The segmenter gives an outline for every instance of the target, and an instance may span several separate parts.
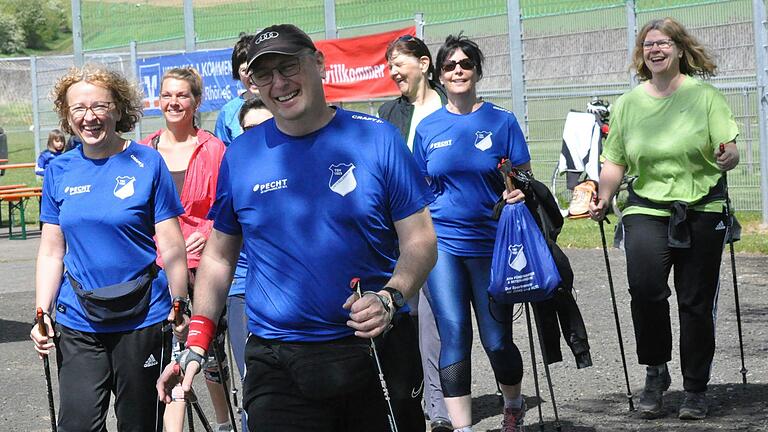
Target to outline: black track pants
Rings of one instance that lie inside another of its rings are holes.
[[[706,390],[715,348],[715,330],[716,308],[719,286],[719,274],[725,234],[724,216],[719,213],[689,212],[688,218],[691,234],[691,247],[687,249],[670,248],[667,244],[668,218],[643,215],[630,215],[625,217],[627,270],[632,313],[639,364],[657,365],[671,360],[672,339],[668,298],[672,293],[667,283],[670,271],[674,266],[674,284],[677,296],[680,327],[680,354],[684,387],[686,391],[698,392]]]
[[[170,360],[170,335],[162,334],[162,322],[148,327],[128,332],[110,333],[87,333],[57,325],[58,338],[56,351],[58,366],[60,397],[58,428],[59,432],[95,432],[106,431],[106,416],[109,408],[111,392],[115,394],[115,408],[118,430],[122,432],[149,432],[162,430],[162,419],[165,406],[158,399],[155,384],[160,373]]]

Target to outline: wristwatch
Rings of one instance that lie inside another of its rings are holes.
[[[381,290],[387,291],[391,296],[395,311],[396,312],[404,306],[406,302],[406,300],[403,295],[400,291],[394,288],[386,286]]]

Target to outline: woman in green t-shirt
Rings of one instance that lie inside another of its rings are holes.
[[[589,206],[593,219],[601,220],[613,195],[625,175],[634,179],[630,188],[630,197],[624,218],[628,280],[639,364],[647,365],[645,388],[637,408],[643,417],[654,418],[664,415],[662,395],[672,382],[666,364],[671,359],[672,339],[668,298],[671,294],[667,281],[673,265],[680,324],[680,352],[685,397],[679,409],[680,419],[703,419],[707,413],[706,392],[715,345],[714,313],[719,287],[719,271],[727,224],[724,215],[724,184],[721,180],[723,172],[733,169],[740,160],[735,142],[738,128],[723,95],[711,85],[693,77],[707,78],[715,74],[716,68],[711,53],[689,34],[683,26],[671,17],[648,22],[637,35],[633,56],[633,66],[641,83],[618,99],[612,112],[611,129],[605,145],[598,203]]]

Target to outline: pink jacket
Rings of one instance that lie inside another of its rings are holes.
[[[207,219],[207,215],[214,202],[220,165],[226,148],[220,139],[203,129],[197,129],[198,144],[191,157],[186,171],[183,188],[180,197],[185,213],[178,218],[184,238],[186,239],[194,232],[200,232],[208,239],[212,229],[213,221]],[[162,129],[141,140],[140,144],[154,147],[152,141],[162,133]],[[199,264],[200,257],[192,254],[187,254],[188,268],[196,268]],[[157,264],[163,268],[162,260],[158,253]]]

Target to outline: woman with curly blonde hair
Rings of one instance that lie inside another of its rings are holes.
[[[92,65],[73,69],[56,82],[52,95],[62,129],[79,137],[83,144],[51,161],[44,179],[40,221],[44,223],[38,255],[36,273],[36,306],[44,311],[44,333],[35,325],[30,333],[36,350],[42,357],[56,347],[60,401],[58,431],[104,430],[111,394],[115,395],[115,411],[120,431],[161,431],[164,406],[152,397],[160,371],[169,362],[171,338],[164,329],[164,323],[175,319],[171,298],[187,299],[187,278],[184,241],[176,218],[184,212],[165,163],[157,151],[121,137],[119,133],[130,131],[141,116],[141,92],[118,72]],[[159,275],[155,262],[156,249],[154,237],[165,265],[165,275]],[[185,338],[188,320],[173,328],[178,337]]]
[[[648,22],[637,35],[632,62],[642,83],[618,99],[611,114],[611,130],[602,153],[606,160],[601,171],[598,203],[590,206],[591,217],[600,220],[625,173],[634,179],[630,186],[628,204],[623,217],[631,308],[639,363],[646,366],[646,379],[638,410],[644,418],[664,416],[663,393],[670,387],[671,377],[666,365],[671,360],[672,338],[668,298],[671,294],[667,281],[673,266],[680,325],[680,353],[685,396],[677,414],[681,420],[702,420],[707,414],[706,393],[715,346],[715,321],[720,263],[728,222],[724,216],[725,188],[722,174],[738,165],[739,156],[735,141],[739,132],[732,113],[723,95],[712,85],[693,76],[707,78],[715,74],[716,68],[712,55],[679,23],[670,17]]]

